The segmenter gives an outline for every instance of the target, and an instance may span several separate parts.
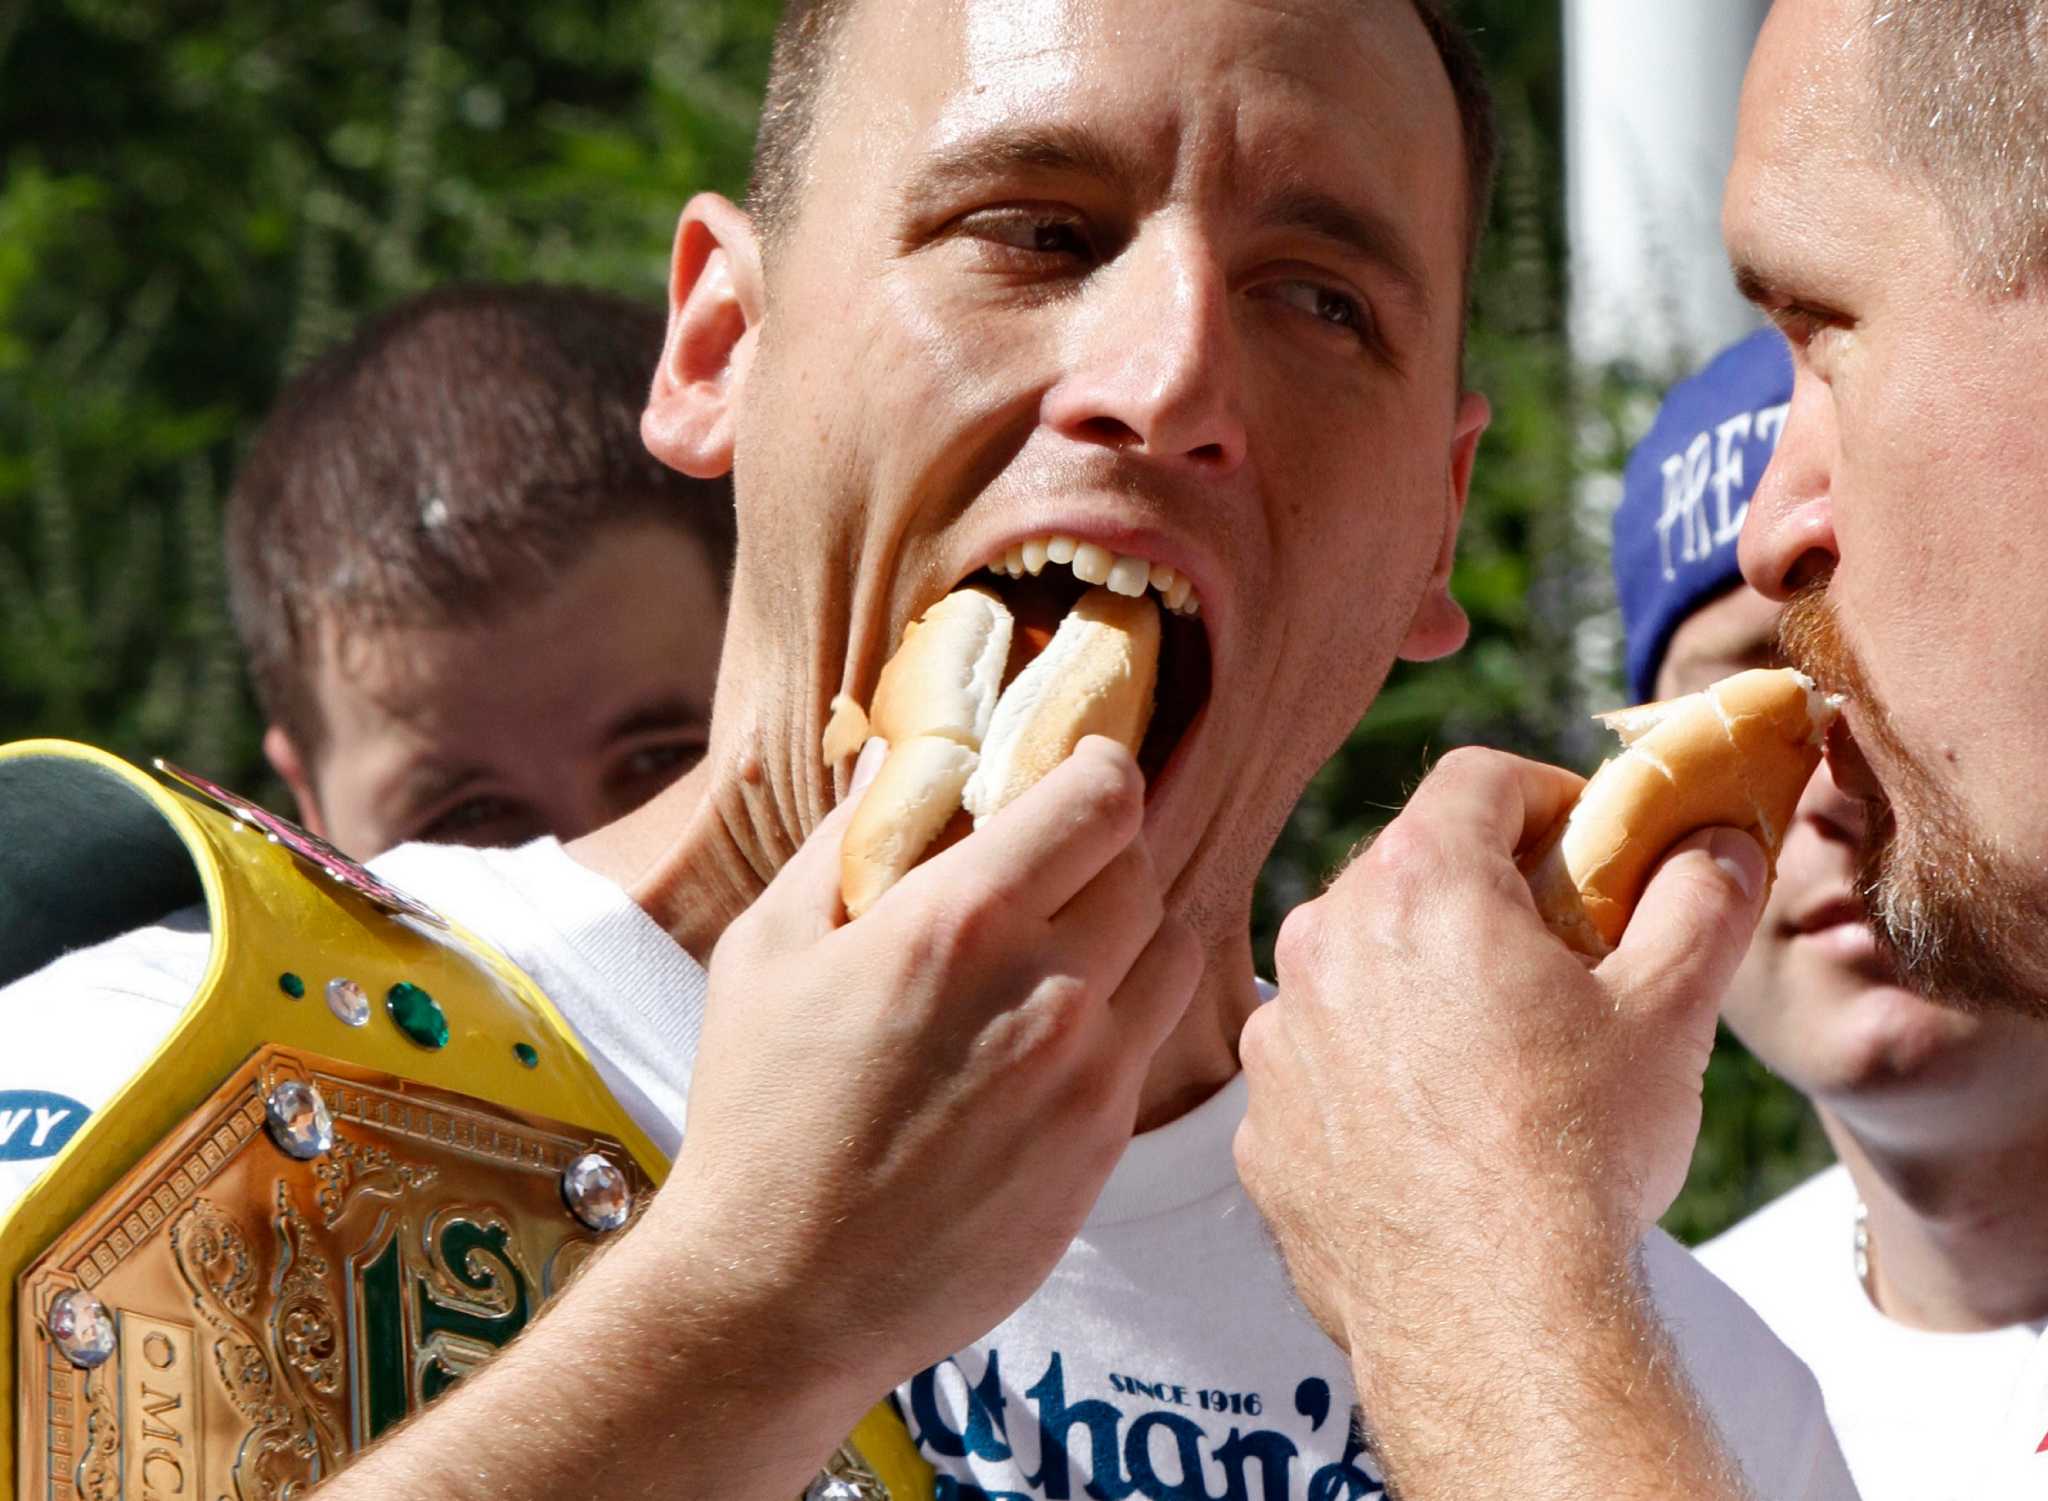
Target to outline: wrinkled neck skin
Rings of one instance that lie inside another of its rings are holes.
[[[833,683],[806,694],[786,674],[758,669],[759,655],[729,636],[721,667],[710,752],[697,768],[638,811],[567,846],[573,858],[617,884],[703,966],[727,926],[751,905],[833,805],[841,789],[819,753]],[[1207,960],[1200,986],[1182,1021],[1158,1052],[1141,1094],[1135,1130],[1151,1130],[1183,1115],[1221,1088],[1237,1072],[1237,1039],[1256,1001],[1249,933],[1251,893],[1230,905],[1204,901],[1197,925]]]
[[[812,692],[792,674],[759,665],[768,658],[742,637],[741,612],[735,608],[721,660],[709,752],[697,768],[638,811],[570,845],[572,856],[620,886],[700,963],[708,966],[712,950],[726,927],[752,904],[832,806],[837,791],[817,749],[823,737],[823,709],[836,685]]]
[[[2048,1201],[2026,1189],[2048,1173],[2048,1131],[2015,1132],[2005,1139],[1977,1141],[1928,1152],[1902,1152],[1853,1130],[1824,1104],[1819,1117],[1867,1208],[1873,1295],[1882,1313],[1910,1327],[1943,1332],[1984,1331],[2048,1318]],[[1841,1255],[1849,1257],[1851,1226],[1843,1225]]]

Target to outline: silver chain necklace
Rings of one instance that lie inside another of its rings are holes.
[[[1852,1243],[1853,1267],[1857,1278],[1874,1307],[1878,1304],[1872,1277],[1871,1238],[1868,1222],[1868,1207],[1859,1199],[1856,1203],[1853,1218]]]

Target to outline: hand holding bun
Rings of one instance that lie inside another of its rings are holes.
[[[1753,835],[1765,851],[1768,886],[1780,846],[1807,782],[1817,767],[1837,706],[1806,677],[1788,668],[1737,673],[1697,693],[1599,716],[1622,737],[1625,749],[1596,772],[1555,832],[1520,862],[1546,922],[1572,949],[1593,960],[1608,954],[1618,942],[1656,864],[1674,844],[1702,829],[1727,825]]]

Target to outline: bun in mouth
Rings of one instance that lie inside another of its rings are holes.
[[[849,917],[858,918],[925,855],[964,806],[980,822],[1026,790],[1069,755],[1085,734],[1109,734],[1136,754],[1151,718],[1160,641],[1158,609],[1148,597],[1125,597],[1096,586],[1080,597],[1040,652],[1004,687],[1003,677],[1017,639],[1010,610],[989,590],[968,587],[948,595],[912,624],[881,674],[867,719],[873,731],[891,744],[883,766],[865,792],[841,848],[841,892]]]
[[[996,705],[1011,645],[1013,622],[1010,610],[991,590],[971,586],[946,595],[906,629],[902,642],[881,673],[868,715],[871,732],[894,744],[924,735],[943,736],[971,749],[980,747]]]
[[[1734,674],[1696,693],[1598,716],[1623,739],[1625,749],[1595,772],[1558,828],[1520,862],[1547,925],[1580,955],[1597,960],[1616,946],[1654,868],[1672,846],[1702,829],[1726,825],[1755,836],[1766,855],[1766,888],[1774,875],[1776,857],[1806,784],[1815,771],[1838,706],[1803,675],[1789,669],[1760,669]]]
[[[1110,737],[1137,754],[1153,710],[1161,627],[1158,611],[1149,596],[1128,597],[1097,587],[1082,595],[1044,649],[1003,692],[981,747],[980,764],[966,785],[962,801],[978,825],[1027,790],[1069,756],[1082,738],[1093,733]]]

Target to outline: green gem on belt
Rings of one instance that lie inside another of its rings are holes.
[[[391,987],[387,995],[387,1010],[400,1029],[413,1041],[424,1048],[437,1051],[448,1043],[450,1034],[447,1018],[439,1004],[423,989],[408,982],[399,982]]]
[[[297,973],[286,971],[279,976],[278,984],[281,991],[294,1000],[302,999],[307,991],[302,979]]]

